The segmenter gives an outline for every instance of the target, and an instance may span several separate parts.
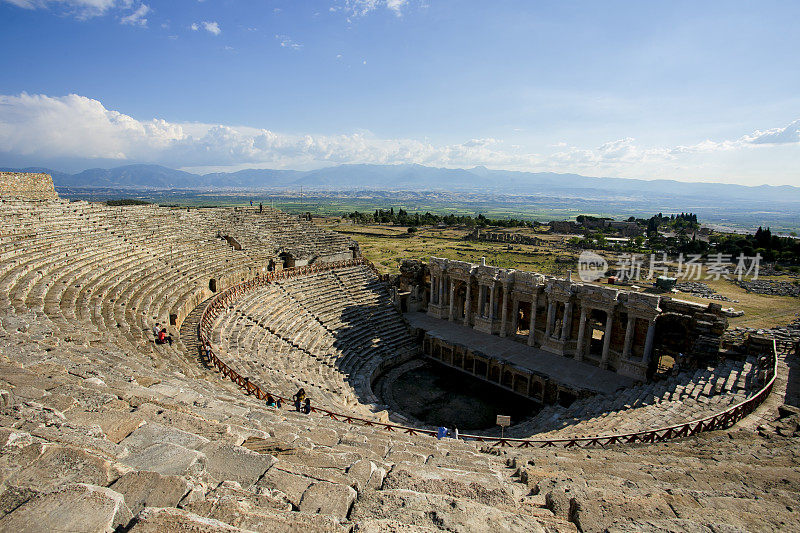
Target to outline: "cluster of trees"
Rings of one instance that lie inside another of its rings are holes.
[[[754,256],[758,252],[766,262],[778,262],[796,265],[800,265],[800,239],[789,237],[782,237],[772,234],[769,226],[765,229],[759,227],[755,234],[739,235],[722,235],[718,237],[716,244],[717,251],[726,254],[737,256],[742,253],[746,256]]]
[[[612,249],[628,252],[647,253],[666,253],[671,255],[712,254],[720,253],[731,256],[734,260],[742,254],[747,257],[754,257],[759,253],[764,262],[774,262],[792,265],[800,265],[800,239],[772,235],[770,228],[759,227],[755,234],[715,234],[710,236],[708,242],[695,238],[691,231],[699,228],[698,216],[693,213],[683,213],[676,215],[664,215],[660,213],[648,219],[630,219],[628,220],[647,224],[647,238],[639,237],[623,243],[607,241],[601,230],[590,233],[584,238],[573,238],[570,243],[581,248]],[[675,237],[664,237],[658,233],[658,228],[667,226],[675,231]],[[588,219],[592,217],[582,217]]]
[[[650,236],[657,234],[658,228],[662,226],[667,226],[679,232],[682,231],[699,228],[697,215],[693,213],[681,213],[677,215],[673,214],[666,216],[659,212],[646,221],[647,227],[647,234]]]
[[[374,213],[363,213],[355,211],[345,216],[354,222],[364,224],[388,224],[413,227],[428,225],[436,225],[478,227],[494,226],[509,227],[533,227],[537,222],[511,218],[507,219],[490,219],[481,214],[476,217],[469,215],[458,215],[452,214],[438,215],[427,212],[423,214],[417,213],[409,213],[401,208],[396,211],[391,207],[390,210],[376,209]]]

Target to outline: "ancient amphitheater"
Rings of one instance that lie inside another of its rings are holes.
[[[2,174],[0,182],[0,531],[608,531],[795,531],[800,523],[800,471],[797,340],[763,334],[729,336],[718,305],[702,306],[478,264],[433,259],[426,265],[409,263],[399,278],[389,280],[376,274],[353,241],[273,209],[117,207],[58,199],[48,175]],[[492,429],[437,440],[431,427],[399,409],[393,379],[424,359],[542,406],[534,415],[517,420],[502,438]],[[651,379],[657,355],[684,351],[691,364],[665,379]],[[310,414],[295,411],[288,398],[301,386],[312,400]],[[175,343],[155,344],[152,329],[156,322],[167,325]],[[268,395],[284,400],[280,407],[267,406]]]

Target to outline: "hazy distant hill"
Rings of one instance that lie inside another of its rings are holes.
[[[360,165],[339,165],[311,171],[252,169],[229,173],[194,174],[157,165],[129,165],[108,169],[91,169],[75,174],[37,168],[21,169],[28,171],[42,171],[52,174],[56,187],[85,188],[153,189],[232,189],[300,188],[327,190],[364,189],[379,190],[407,190],[488,191],[503,193],[590,199],[616,198],[635,201],[682,198],[706,204],[733,205],[745,209],[749,203],[769,204],[774,202],[782,205],[800,203],[800,188],[788,186],[745,186],[715,183],[683,182],[668,180],[644,180],[602,177],[588,177],[575,174],[540,173],[495,170],[479,167],[468,169],[452,169],[428,167],[420,165]],[[687,211],[693,205],[689,201]]]

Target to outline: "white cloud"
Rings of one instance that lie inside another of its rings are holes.
[[[200,23],[192,23],[189,28],[193,31],[199,31],[201,28],[205,30],[214,35],[221,35],[222,31],[217,22],[208,21],[204,21]]]
[[[148,21],[146,16],[151,10],[149,6],[145,4],[141,4],[135,11],[128,15],[121,18],[120,21],[123,24],[146,27]],[[166,27],[163,24],[162,27]]]
[[[285,35],[275,35],[275,39],[279,41],[281,47],[288,48],[298,51],[303,48],[303,44],[295,42],[289,37]]]
[[[398,17],[402,16],[402,10],[408,5],[408,0],[387,0],[386,3],[387,8],[393,11]]]
[[[341,11],[346,14],[349,22],[355,18],[364,17],[380,8],[384,8],[390,11],[398,17],[402,17],[403,11],[408,5],[408,0],[343,0],[330,7],[328,11],[333,12]]]
[[[88,167],[93,159],[115,159],[127,162],[154,162],[174,167],[209,168],[232,168],[263,167],[304,169],[342,163],[364,163],[385,164],[412,163],[445,167],[469,167],[477,165],[514,170],[572,172],[594,175],[730,180],[737,176],[762,175],[767,170],[784,168],[781,181],[800,185],[800,177],[787,161],[797,161],[800,156],[800,140],[796,136],[799,120],[786,127],[755,132],[732,141],[707,141],[688,146],[664,147],[643,147],[630,137],[602,143],[594,149],[560,144],[543,147],[544,153],[533,153],[528,146],[510,145],[495,137],[470,138],[458,143],[438,144],[410,138],[378,138],[368,132],[335,135],[285,134],[270,129],[197,123],[172,123],[161,119],[139,120],[106,107],[100,101],[77,95],[54,97],[22,93],[18,95],[0,95],[0,153],[23,157],[32,164],[58,158],[85,159]],[[770,144],[756,141],[771,139]]]
[[[55,97],[23,94],[15,96],[0,96],[0,152],[45,159],[63,157],[94,159],[106,158],[133,161],[153,161],[174,166],[205,166],[266,165],[281,167],[307,168],[336,163],[416,163],[446,166],[484,164],[503,165],[511,162],[528,166],[536,161],[529,156],[516,154],[512,159],[492,146],[499,141],[492,139],[473,139],[460,144],[438,146],[412,139],[377,139],[367,133],[357,133],[328,136],[283,134],[266,129],[192,123],[177,124],[158,119],[143,121],[106,108],[99,101],[76,95]]]
[[[222,31],[219,25],[216,21],[205,21],[201,23],[205,30],[214,35],[220,35]]]
[[[104,15],[112,9],[128,9],[132,7],[133,0],[2,0],[8,3],[26,9],[52,9],[57,12],[74,16],[80,19],[86,19]]]
[[[42,95],[30,95],[23,93],[17,96],[0,95],[0,151],[16,154],[49,157],[71,157],[125,159],[147,156],[185,138],[181,126],[156,119],[148,121],[138,121],[129,116],[105,108],[99,101],[76,95],[55,98]]]
[[[796,143],[800,143],[800,119],[792,122],[784,128],[778,128],[762,131],[757,130],[751,135],[743,137],[742,140],[754,144],[773,144]]]

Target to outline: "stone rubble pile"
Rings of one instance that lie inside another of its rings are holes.
[[[743,280],[736,283],[749,292],[765,295],[786,296],[800,296],[800,284],[786,281],[768,280],[759,280],[747,281]]]
[[[689,293],[694,297],[703,298],[721,301],[727,301],[737,303],[739,300],[731,299],[723,295],[718,294],[715,289],[712,288],[705,283],[692,281],[684,281],[676,283],[675,288],[682,292]]]

